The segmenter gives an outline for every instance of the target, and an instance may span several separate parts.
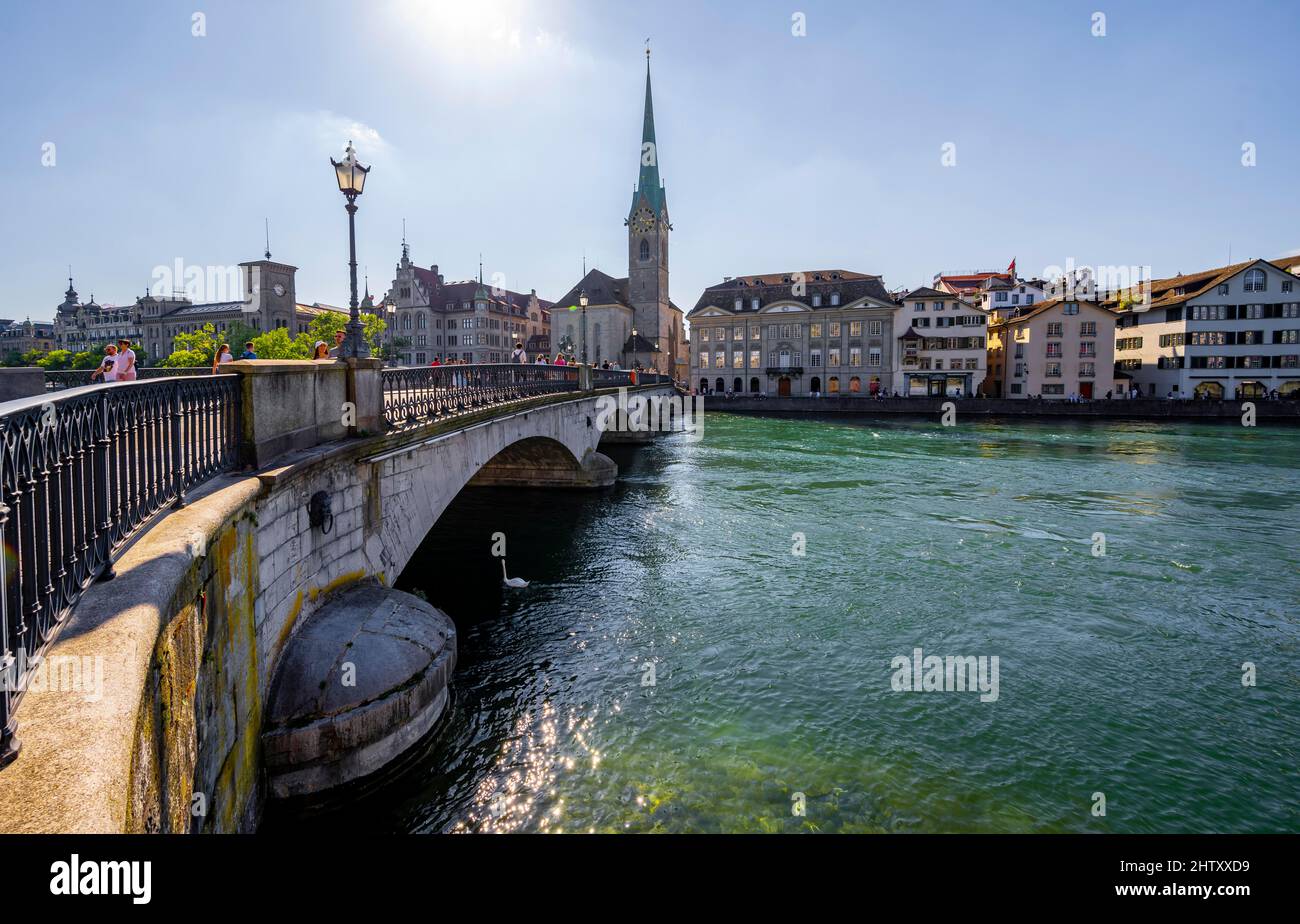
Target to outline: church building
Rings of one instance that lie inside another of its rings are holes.
[[[638,365],[678,376],[686,359],[683,312],[669,297],[669,234],[672,229],[666,199],[666,190],[660,178],[652,99],[648,50],[642,137],[637,185],[624,223],[627,229],[628,275],[615,278],[594,268],[556,302],[551,315],[552,344],[571,343],[575,355],[597,365],[606,361],[628,368]],[[585,326],[579,300],[585,294],[588,302]]]

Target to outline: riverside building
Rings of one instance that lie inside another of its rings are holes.
[[[992,324],[989,329],[988,383],[984,391],[987,396],[1017,399],[1040,398],[1047,400],[1102,398],[1108,390],[1113,395],[1127,391],[1128,377],[1117,377],[1114,364],[1116,314],[1094,302],[1053,298],[1000,322]]]
[[[1115,359],[1117,372],[1128,374],[1143,396],[1225,399],[1261,397],[1274,391],[1285,397],[1300,398],[1300,279],[1284,268],[1287,262],[1258,259],[1151,282],[1149,308],[1122,296],[1111,303],[1116,308]]]
[[[966,397],[976,395],[986,378],[988,352],[987,345],[988,311],[950,293],[927,287],[911,291],[902,297],[894,327],[898,331],[891,387],[895,395]]]
[[[691,324],[690,386],[698,390],[781,396],[850,393],[868,394],[892,387],[898,306],[885,288],[879,276],[835,269],[729,277],[706,289],[687,316]]]

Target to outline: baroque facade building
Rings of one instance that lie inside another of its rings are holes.
[[[821,270],[728,278],[706,289],[688,315],[691,326],[690,386],[696,390],[785,396],[877,392],[891,387],[894,371],[898,307],[878,276],[842,270]]]
[[[20,356],[31,351],[48,352],[55,350],[54,327],[51,322],[32,322],[29,318],[23,321],[0,320],[0,359],[8,359],[16,354]]]
[[[549,335],[551,303],[537,297],[535,288],[526,294],[483,284],[481,266],[478,280],[447,282],[436,264],[427,269],[412,263],[408,246],[404,241],[392,284],[384,300],[388,309],[389,333],[397,358],[404,365],[426,365],[434,360],[488,363],[507,362],[515,342],[532,343],[532,349],[540,349]]]
[[[243,296],[241,300],[197,304],[186,297],[148,294],[125,306],[98,305],[93,297],[86,303],[79,302],[71,277],[64,301],[57,307],[53,330],[56,347],[74,352],[103,349],[106,344],[125,338],[142,347],[152,362],[172,354],[176,335],[195,332],[211,322],[219,335],[237,322],[261,333],[285,327],[291,337],[307,330],[310,321],[327,310],[347,311],[320,304],[297,304],[295,284],[296,267],[272,261],[268,258],[239,264]]]
[[[673,227],[669,218],[665,188],[659,172],[659,152],[655,131],[648,51],[638,180],[624,224],[627,232],[628,276],[614,277],[593,268],[557,301],[551,320],[553,344],[557,346],[564,340],[572,343],[575,355],[597,364],[607,361],[628,368],[640,365],[684,380],[688,366],[683,312],[669,297],[669,237]],[[584,319],[579,300],[584,293],[589,300]]]

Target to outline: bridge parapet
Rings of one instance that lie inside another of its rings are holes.
[[[578,472],[599,473],[598,391],[526,391],[558,379],[523,371],[499,373],[493,389],[467,394],[445,413],[396,428],[383,425],[386,392],[378,363],[283,363],[226,363],[223,375],[70,389],[44,403],[70,410],[68,402],[121,401],[133,409],[92,430],[80,465],[95,465],[105,447],[136,447],[141,454],[121,457],[127,472],[132,458],[158,461],[100,494],[120,542],[92,560],[80,604],[63,612],[62,631],[41,636],[49,663],[102,663],[102,687],[91,700],[50,686],[24,694],[21,714],[25,752],[0,773],[0,831],[246,830],[256,825],[262,799],[260,737],[271,679],[290,639],[334,593],[368,580],[391,585],[446,506],[477,473],[504,478],[521,459],[554,469],[554,477],[535,482],[580,486]],[[95,486],[59,465],[59,453],[40,458],[9,452],[0,475],[2,504],[29,512],[33,496],[48,506],[56,522],[71,493]],[[159,389],[208,390],[220,386],[229,399],[176,414],[142,397]],[[37,563],[30,524],[15,552],[31,583],[43,588],[55,568]],[[38,399],[18,417],[0,407],[0,433],[9,434],[8,453],[20,426],[36,427],[44,405]],[[183,450],[207,466],[177,468],[169,462],[167,436],[180,420]],[[149,505],[125,505],[123,492],[158,484]],[[332,501],[328,522],[314,522],[309,501],[321,493]],[[90,583],[108,561],[118,568],[112,583]],[[149,514],[183,498],[186,507],[152,522]],[[6,656],[16,644],[11,624],[0,637]],[[51,489],[42,480],[44,459],[52,466]],[[1,526],[30,521],[16,511]]]

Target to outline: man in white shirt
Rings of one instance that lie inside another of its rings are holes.
[[[115,358],[117,350],[114,344],[108,344],[105,351],[105,355],[100,364],[92,374],[90,378],[92,382],[101,378],[104,382],[111,382],[115,380]]]

